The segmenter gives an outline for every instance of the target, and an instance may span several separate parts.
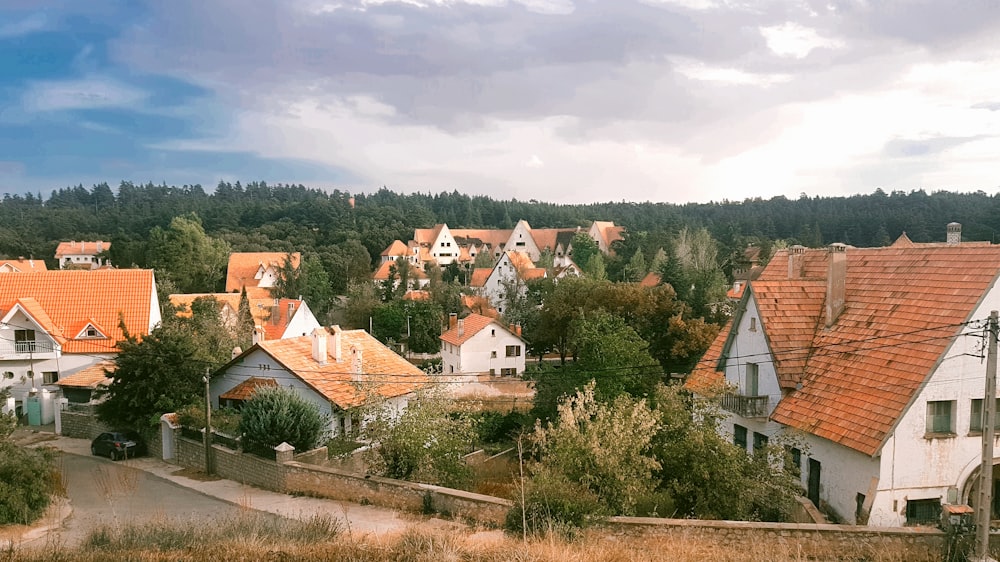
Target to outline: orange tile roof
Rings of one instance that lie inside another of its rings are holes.
[[[244,401],[249,400],[257,389],[263,387],[268,387],[273,388],[279,385],[273,378],[266,378],[250,377],[219,396],[220,399],[231,400],[239,400]]]
[[[499,318],[500,316],[499,312],[491,305],[489,300],[485,297],[477,295],[463,295],[461,296],[463,308],[470,311],[484,316],[488,316],[494,318]]]
[[[409,248],[398,239],[392,242],[381,254],[381,256],[391,257],[408,256],[409,254]]]
[[[284,335],[290,320],[303,304],[303,300],[282,298],[277,300],[277,317],[273,316],[274,312],[275,299],[269,296],[250,297],[252,291],[248,290],[248,300],[255,325],[262,326],[265,330],[265,339],[279,339]],[[218,301],[220,308],[228,305],[235,315],[239,313],[240,293],[200,293],[196,294],[169,294],[169,300],[175,307],[184,309],[178,310],[177,315],[183,317],[191,317],[191,304],[198,298],[213,297]],[[289,315],[289,305],[293,306],[292,311]]]
[[[262,264],[264,267],[272,266],[276,269],[282,268],[289,253],[283,252],[248,252],[246,253],[230,253],[227,271],[226,292],[238,291],[245,286],[249,288],[258,286],[259,280],[254,278]],[[299,252],[291,253],[291,263],[294,268],[298,268],[302,257]]]
[[[99,241],[92,242],[86,241],[72,241],[68,242],[60,242],[56,249],[55,258],[59,259],[67,255],[95,255],[110,249],[111,242]]]
[[[639,286],[644,287],[654,287],[660,285],[662,281],[661,276],[657,273],[651,272],[647,273],[639,283]]]
[[[507,255],[514,268],[519,271],[534,268],[534,264],[526,253],[517,251],[508,251]]]
[[[403,296],[403,300],[418,301],[425,301],[430,300],[431,296],[429,291],[423,290],[411,290],[413,289],[407,291]]]
[[[62,378],[55,383],[59,386],[78,388],[85,388],[94,389],[100,386],[108,386],[113,379],[106,375],[106,371],[114,372],[117,366],[115,362],[104,360],[84,368],[71,375]]]
[[[372,276],[372,279],[378,281],[386,281],[389,277],[389,269],[395,266],[395,262],[393,261],[382,263]],[[428,279],[427,275],[423,270],[412,264],[406,261],[409,271],[410,279]],[[395,278],[399,278],[398,272]]]
[[[9,260],[0,260],[0,272],[26,272],[47,271],[47,266],[43,260],[25,259]]]
[[[494,268],[474,268],[469,283],[471,287],[483,287],[488,279],[493,269]]]
[[[39,322],[51,326],[55,332],[54,336],[67,338],[61,349],[65,353],[116,353],[116,344],[124,338],[118,322],[121,317],[130,334],[142,336],[149,332],[151,307],[156,304],[153,270],[125,269],[104,269],[90,271],[70,270],[57,270],[23,274],[0,275],[0,310],[5,314],[18,302]],[[93,320],[106,330],[107,339],[71,339],[76,335],[67,332],[87,320]]]
[[[473,313],[458,321],[463,322],[462,335],[459,335],[459,331],[458,326],[447,330],[439,336],[442,341],[454,345],[461,345],[467,341],[492,323],[496,323],[499,327],[504,328],[495,319],[485,316]]]
[[[888,433],[963,326],[1000,273],[1000,246],[964,244],[956,245],[933,244],[867,249],[848,248],[845,308],[831,328],[825,328],[824,312],[827,266],[826,250],[806,250],[796,257],[802,263],[791,270],[799,278],[789,279],[789,251],[777,252],[756,282],[751,282],[749,291],[758,302],[762,325],[775,360],[781,384],[790,393],[779,402],[771,416],[774,421],[808,432],[870,455],[877,454]],[[717,338],[688,382],[692,388],[722,376],[716,370],[724,349]],[[718,337],[725,343],[726,330]]]
[[[430,381],[427,375],[363,330],[343,330],[341,334],[341,361],[336,361],[332,333],[328,339],[328,359],[324,365],[312,359],[312,335],[307,336],[262,342],[251,348],[244,355],[258,347],[272,357],[286,369],[343,410],[364,403],[366,386],[370,385],[372,391],[388,398],[404,395],[420,389]],[[352,348],[360,349],[362,353],[362,374],[360,383],[353,381]],[[239,356],[222,370],[239,361]]]

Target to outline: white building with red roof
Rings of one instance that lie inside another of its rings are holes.
[[[300,268],[301,256],[299,252],[290,253],[276,252],[244,252],[240,253],[231,253],[229,257],[225,290],[227,292],[237,292],[246,287],[249,296],[256,298],[269,296],[269,289],[275,286],[285,262],[289,260],[292,268],[296,269]]]
[[[453,314],[449,318],[449,328],[440,336],[441,342],[442,371],[444,375],[459,374],[484,374],[508,376],[516,376],[524,373],[526,346],[520,335],[520,327],[506,326],[496,319],[473,313],[462,319]]]
[[[800,437],[807,447],[791,449],[809,499],[848,522],[878,526],[938,523],[943,504],[974,504],[981,456],[982,409],[985,383],[984,329],[991,310],[1000,309],[1000,246],[983,243],[961,243],[960,225],[948,226],[948,243],[914,244],[904,237],[886,248],[855,248],[836,244],[827,249],[792,248],[777,252],[757,279],[748,282],[731,321],[720,333],[686,383],[693,392],[717,397],[728,414],[720,430],[749,453],[784,434]]]
[[[122,326],[133,336],[147,335],[162,320],[152,270],[126,269],[104,269],[95,271],[56,270],[32,273],[0,275],[0,387],[9,387],[14,400],[19,403],[25,399],[31,390],[55,384],[62,378],[104,360],[113,359],[117,354],[117,345],[125,338]]]
[[[110,250],[111,242],[99,241],[79,241],[61,242],[57,247],[55,254],[60,269],[97,269],[110,264],[108,260],[102,258],[100,254]]]

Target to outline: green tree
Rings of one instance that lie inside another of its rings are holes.
[[[574,367],[596,382],[596,395],[603,401],[610,401],[622,394],[629,394],[636,397],[644,396],[653,390],[660,381],[662,370],[659,364],[648,352],[649,345],[620,317],[598,309],[578,319],[571,324],[571,345],[577,358]]]
[[[476,254],[474,261],[474,268],[491,268],[496,264],[492,254],[484,247],[481,251]]]
[[[384,403],[372,405],[365,417],[368,421],[363,431],[372,444],[366,456],[370,469],[375,473],[390,477],[454,487],[467,484],[471,477],[471,470],[462,457],[467,453],[475,435],[472,418],[465,411],[456,411],[452,400],[435,391],[423,391],[410,401],[405,411],[400,416],[393,406]]]
[[[380,299],[376,288],[371,281],[356,282],[351,281],[348,286],[345,319],[348,326],[355,329],[368,329],[374,309],[380,305]]]
[[[253,336],[253,332],[255,328],[255,322],[245,287],[242,287],[237,313],[236,334],[237,343],[243,350],[247,350],[252,344]]]
[[[646,275],[647,269],[645,259],[641,249],[635,252],[625,268],[625,281],[638,282]]]
[[[271,295],[275,298],[303,299],[316,316],[323,316],[330,308],[333,295],[329,277],[319,258],[311,254],[303,257],[298,268],[293,267],[291,255],[286,256],[282,266],[279,270],[274,286],[270,289]]]
[[[0,525],[16,524],[21,525],[29,525],[43,515],[50,502],[50,498],[58,489],[59,475],[56,469],[54,454],[44,449],[30,449],[14,444],[10,436],[16,426],[16,420],[13,413],[0,414]]]
[[[574,235],[571,242],[572,248],[572,258],[574,262],[582,268],[586,267],[592,257],[597,254],[600,254],[600,250],[596,242],[585,232],[581,231]]]
[[[198,216],[192,213],[174,218],[166,230],[156,226],[150,231],[147,245],[150,265],[157,271],[157,276],[161,278],[170,278],[181,293],[213,292],[219,288],[223,279],[222,273],[228,261],[229,249],[228,244],[222,240],[213,238],[207,235]]]
[[[303,399],[294,389],[280,387],[259,387],[253,394],[240,411],[240,432],[246,440],[260,446],[273,447],[285,442],[291,445],[299,452],[311,450],[324,442],[329,428],[329,419],[321,413],[316,405]]]
[[[607,279],[604,259],[603,255],[599,252],[592,255],[584,265],[583,270],[586,275],[597,280],[603,280]]]

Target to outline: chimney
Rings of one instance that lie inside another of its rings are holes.
[[[355,207],[356,202],[354,197],[352,196],[348,198],[348,203],[351,209],[354,209]]]
[[[325,329],[321,327],[314,329],[312,336],[312,359],[321,365],[325,365],[327,362],[327,333]]]
[[[342,361],[342,329],[337,325],[333,325],[330,330],[332,333],[332,341],[331,350],[334,360],[338,363]]]
[[[294,314],[295,308],[295,303],[293,302],[289,302],[287,306],[287,310],[286,319],[289,322]]]
[[[458,337],[463,337],[464,335],[464,319],[458,319],[457,322],[457,329]]]
[[[80,243],[80,250],[82,254],[85,250],[85,243],[86,242],[82,241]]]
[[[828,329],[835,323],[845,306],[845,293],[847,266],[846,245],[839,243],[829,245],[828,262],[829,268],[827,278],[827,289],[825,311],[825,325]]]
[[[961,242],[961,232],[962,228],[960,223],[956,222],[952,222],[947,225],[946,245],[959,245]]]
[[[273,305],[271,306],[270,315],[270,321],[272,325],[278,325],[280,321],[280,312],[279,299],[274,299]]]
[[[514,333],[519,337],[521,337],[522,333],[522,327],[520,324],[516,324],[515,327]]]
[[[352,346],[351,352],[352,366],[352,381],[357,382],[361,382],[361,377],[363,373],[362,360],[362,349],[356,346]]]
[[[788,251],[788,279],[797,279],[801,277],[805,247],[800,245],[792,245]]]
[[[455,329],[457,325],[457,313],[450,313],[449,315],[449,319],[448,328],[451,329]]]
[[[242,350],[240,346],[235,346],[232,351],[231,354],[231,359],[235,359],[237,357],[241,354],[242,354]]]
[[[252,335],[252,344],[257,345],[265,340],[265,331],[262,325],[255,325]]]
[[[103,241],[99,240],[96,243],[96,252],[99,253],[103,250]]]

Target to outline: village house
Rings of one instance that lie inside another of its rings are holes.
[[[228,261],[225,292],[239,292],[245,287],[249,296],[253,298],[264,298],[270,296],[270,288],[274,287],[287,260],[289,260],[293,269],[299,269],[302,255],[298,252],[293,253],[273,252],[248,252],[244,253],[231,253]]]
[[[96,271],[60,270],[23,274],[0,274],[0,388],[10,388],[11,395],[3,409],[27,413],[25,406],[29,397],[40,391],[58,391],[56,383],[65,377],[117,355],[117,346],[124,338],[122,323],[131,335],[140,336],[148,334],[161,320],[159,304],[152,270],[127,270],[104,269]],[[52,422],[51,410],[46,410],[39,423]]]
[[[43,260],[25,259],[23,257],[16,260],[0,260],[0,273],[21,273],[43,271],[47,271],[47,266]]]
[[[507,251],[500,257],[488,275],[483,280],[481,274],[477,275],[478,267],[473,273],[473,282],[469,285],[487,298],[492,306],[500,313],[504,312],[503,307],[508,291],[512,289],[523,292],[527,290],[523,282],[547,278],[547,269],[535,267],[528,255],[521,252]],[[483,285],[478,285],[481,278]]]
[[[262,339],[282,339],[310,334],[316,328],[321,326],[304,300],[266,297],[252,298],[248,296],[248,302],[255,329],[255,337]],[[168,296],[172,305],[178,309],[178,316],[187,317],[191,316],[191,305],[198,298],[214,298],[218,304],[221,323],[233,330],[238,324],[241,293],[201,293],[199,294],[172,294]]]
[[[483,374],[507,376],[516,376],[524,373],[525,365],[526,345],[521,336],[521,326],[506,326],[496,319],[473,313],[460,320],[455,313],[449,316],[449,329],[440,335],[441,346],[442,370],[444,374]]]
[[[1000,247],[986,243],[962,243],[960,224],[948,224],[947,243],[913,244],[904,234],[889,248],[855,248],[836,243],[825,250],[794,247],[777,252],[757,279],[748,282],[730,324],[720,334],[685,384],[695,392],[718,398],[727,415],[719,430],[751,454],[783,435],[801,440],[788,451],[809,499],[849,523],[889,526],[938,522],[943,504],[973,504],[981,452],[982,409],[985,383],[985,321],[992,310],[1000,309]]]
[[[428,383],[428,376],[363,330],[343,330],[335,326],[327,328],[317,328],[310,335],[280,340],[259,341],[214,373],[210,386],[212,405],[237,407],[252,396],[253,390],[261,386],[279,386],[291,388],[307,401],[316,405],[322,414],[329,416],[331,435],[349,435],[361,421],[356,409],[376,396],[397,412],[403,412],[414,393]]]
[[[110,265],[110,261],[101,257],[102,253],[110,250],[111,242],[98,241],[94,242],[80,241],[61,242],[57,247],[55,257],[59,265],[59,269],[96,269]]]
[[[382,287],[389,279],[391,274],[393,281],[393,287],[397,288],[402,281],[400,273],[397,269],[396,262],[384,262],[379,267],[372,275],[372,280],[376,287]],[[422,289],[427,286],[430,282],[429,276],[419,267],[414,265],[408,261],[404,262],[407,268],[407,285],[406,290],[415,289]]]

